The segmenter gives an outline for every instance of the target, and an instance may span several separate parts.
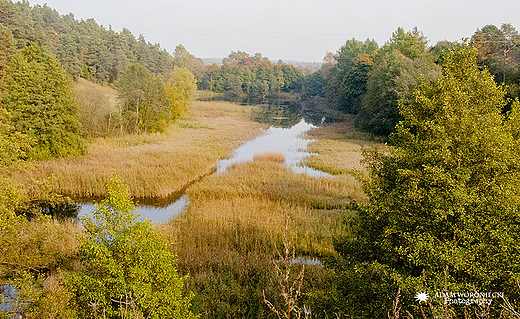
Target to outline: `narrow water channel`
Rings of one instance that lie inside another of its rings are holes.
[[[308,144],[313,141],[304,137],[304,133],[311,129],[317,127],[302,120],[298,123],[290,128],[271,127],[261,135],[254,139],[245,143],[234,151],[233,157],[219,161],[216,172],[218,174],[224,173],[231,165],[240,162],[252,161],[255,155],[260,153],[271,152],[283,153],[286,159],[285,164],[296,173],[303,173],[313,176],[331,176],[330,174],[302,165],[304,159],[312,154],[307,151]],[[142,218],[149,218],[155,223],[164,223],[175,217],[184,211],[189,203],[188,195],[184,194],[181,197],[165,207],[156,207],[144,205],[139,205],[137,209]],[[78,217],[85,216],[90,216],[95,207],[95,203],[80,203]]]

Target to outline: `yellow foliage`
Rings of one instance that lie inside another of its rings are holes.
[[[165,89],[170,99],[171,105],[171,113],[172,121],[187,113],[189,105],[192,100],[196,90],[196,81],[193,74],[186,68],[175,67],[171,77],[165,85]]]

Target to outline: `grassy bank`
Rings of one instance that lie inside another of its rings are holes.
[[[52,190],[58,193],[78,197],[103,197],[105,181],[115,173],[128,184],[133,197],[165,197],[180,190],[191,181],[211,170],[219,160],[230,156],[234,148],[259,134],[261,125],[248,120],[249,108],[229,103],[211,102],[198,102],[193,103],[190,114],[171,125],[165,133],[155,134],[128,135],[120,137],[97,138],[90,141],[88,154],[77,158],[54,159],[37,163],[36,170],[14,174],[13,179],[17,182],[28,179],[42,180],[50,176],[55,176],[52,183]]]
[[[308,157],[305,161],[305,165],[327,172],[334,175],[341,175],[353,173],[357,171],[364,171],[364,167],[362,163],[364,149],[376,148],[380,149],[384,147],[382,138],[373,135],[369,133],[361,132],[355,129],[351,121],[331,124],[311,130],[306,134],[308,138],[315,139],[309,146],[308,151],[319,154]]]
[[[326,259],[334,256],[333,241],[336,236],[344,235],[348,231],[342,220],[350,214],[347,207],[352,198],[361,199],[363,195],[358,184],[352,176],[326,177],[311,177],[305,174],[297,174],[284,166],[281,154],[267,154],[256,157],[253,162],[234,164],[225,173],[212,175],[188,188],[190,204],[187,212],[163,227],[161,231],[173,241],[173,248],[179,259],[178,269],[184,274],[189,274],[188,286],[196,293],[195,306],[204,318],[251,318],[272,316],[263,301],[263,290],[270,301],[281,307],[280,289],[273,262],[277,257],[274,246],[281,248],[284,233],[299,257],[317,257]],[[331,271],[319,265],[307,265],[303,289],[306,293],[303,302],[315,309],[331,307],[327,296],[332,275]],[[301,265],[295,265],[295,271],[301,269]]]

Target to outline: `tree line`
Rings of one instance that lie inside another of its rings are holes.
[[[384,45],[380,46],[373,40],[360,41],[354,38],[350,39],[335,53],[328,53],[320,70],[315,74],[307,75],[304,79],[303,91],[322,98],[322,104],[326,104],[325,108],[329,113],[350,114],[359,128],[379,135],[388,136],[402,118],[398,109],[399,103],[409,103],[413,97],[412,94],[421,80],[439,78],[444,57],[454,47],[454,42],[441,41],[432,46],[428,46],[428,39],[416,28],[410,31],[398,28]],[[505,88],[508,101],[503,111],[510,111],[513,99],[520,97],[520,72],[518,68],[520,61],[520,37],[517,30],[510,24],[504,24],[499,28],[493,25],[488,25],[476,31],[468,41],[478,51],[477,64],[481,70],[486,69],[492,74],[495,82]]]
[[[206,67],[204,75],[198,85],[200,89],[223,93],[226,100],[245,101],[250,104],[276,103],[280,99],[280,95],[284,92],[288,92],[293,91],[297,88],[298,82],[302,77],[301,72],[292,65],[287,64],[280,60],[276,63],[272,63],[268,58],[263,57],[261,53],[257,53],[252,56],[245,52],[238,51],[236,52],[231,52],[228,57],[224,58],[221,66],[214,64]]]
[[[140,62],[151,72],[155,74],[162,74],[173,67],[173,59],[171,55],[157,44],[152,44],[146,41],[142,34],[137,38],[126,28],[120,32],[98,25],[93,19],[81,20],[76,20],[73,14],[60,16],[57,11],[45,5],[36,5],[31,7],[28,1],[14,2],[7,0],[1,0],[0,5],[0,21],[4,27],[8,28],[14,36],[16,48],[21,49],[34,42],[45,48],[58,59],[66,71],[75,79],[82,77],[92,81],[113,83],[117,81],[129,64]]]

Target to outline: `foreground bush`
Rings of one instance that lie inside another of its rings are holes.
[[[66,285],[73,295],[72,302],[80,318],[129,318],[197,318],[190,310],[192,295],[184,296],[183,289],[185,278],[178,276],[175,266],[176,257],[169,252],[166,244],[153,227],[150,221],[137,221],[138,215],[127,190],[118,179],[112,178],[107,185],[108,191],[106,198],[100,203],[93,214],[93,218],[84,218],[83,222],[86,229],[86,235],[80,239],[81,243],[79,252],[84,270],[81,274],[72,274],[66,280]]]

